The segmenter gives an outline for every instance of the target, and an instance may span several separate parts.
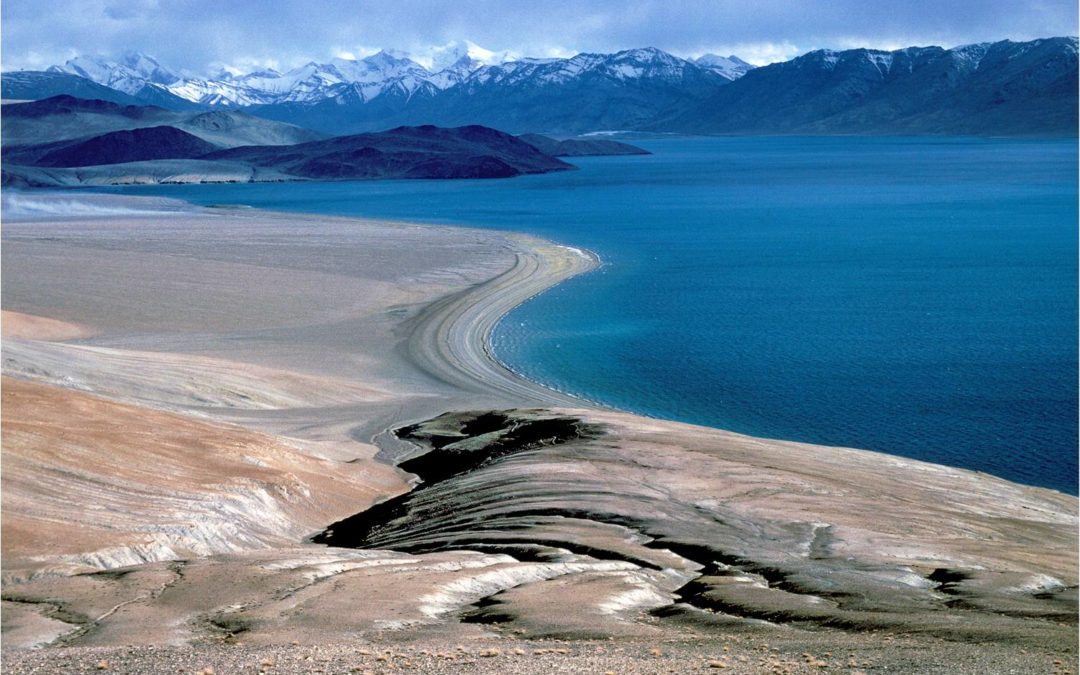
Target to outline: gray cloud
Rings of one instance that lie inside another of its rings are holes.
[[[63,61],[75,53],[115,55],[129,48],[154,55],[170,66],[204,72],[212,64],[269,63],[285,68],[307,59],[325,59],[339,52],[360,53],[383,46],[411,51],[466,38],[490,49],[537,55],[613,50],[652,45],[686,56],[712,51],[732,53],[763,63],[821,47],[846,48],[858,45],[882,47],[935,44],[947,46],[973,42],[1076,34],[1078,17],[1075,0],[832,0],[823,3],[798,0],[500,0],[325,0],[321,1],[141,0],[6,0],[1,4],[3,68],[36,68]]]

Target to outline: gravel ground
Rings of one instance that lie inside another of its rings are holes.
[[[591,673],[604,674],[701,673],[770,673],[779,674],[818,673],[936,673],[952,675],[998,673],[1077,673],[1075,646],[1064,645],[1062,654],[1032,653],[1005,645],[958,644],[944,641],[886,636],[828,633],[793,635],[772,644],[747,636],[658,642],[624,641],[569,642],[501,640],[462,644],[436,643],[371,643],[352,645],[308,645],[258,646],[217,644],[171,647],[56,648],[36,650],[4,650],[2,672],[13,675],[28,673],[114,673],[216,675],[241,673],[273,675],[277,673],[378,674],[405,672],[491,674]]]

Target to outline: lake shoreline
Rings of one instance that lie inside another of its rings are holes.
[[[599,256],[591,250],[549,241],[538,236],[503,229],[489,230],[462,224],[438,224],[400,220],[386,221],[398,227],[446,229],[500,236],[499,248],[514,256],[509,269],[422,308],[407,326],[410,334],[403,351],[412,366],[459,391],[480,394],[509,406],[551,406],[569,408],[588,407],[627,413],[649,419],[706,427],[725,433],[735,433],[773,442],[856,449],[852,446],[738,432],[718,425],[684,420],[599,402],[586,393],[571,393],[532,378],[497,356],[491,340],[500,323],[515,310],[568,280],[597,270],[602,265]],[[307,221],[368,222],[372,219],[297,211],[276,211],[243,205],[202,205],[182,199],[131,196],[87,191],[33,191],[15,192],[15,196],[31,197],[73,196],[93,202],[98,194],[105,201],[121,204],[117,213],[137,212],[145,204],[143,215],[220,214],[262,215],[285,220]],[[426,409],[421,413],[411,413],[386,427],[367,432],[369,440],[385,450],[378,457],[390,463],[409,454],[393,436],[395,427],[425,419]],[[953,464],[925,460],[883,450],[858,448],[859,451],[990,475],[1005,480],[1010,478]],[[1018,480],[1023,485],[1074,496],[1071,492]],[[81,217],[94,215],[93,208]],[[56,214],[45,212],[43,220]]]
[[[389,218],[501,231],[512,230],[596,251],[609,263],[586,278],[575,279],[515,309],[493,332],[494,353],[515,371],[552,388],[615,408],[763,437],[862,448],[976,470],[1075,494],[1076,387],[1061,364],[1075,363],[1075,233],[1067,224],[1076,220],[1075,155],[1066,143],[903,138],[726,138],[647,141],[653,156],[583,159],[579,171],[501,181],[345,183],[124,189],[125,194],[170,194],[205,203],[241,202],[260,208]]]
[[[490,329],[506,311],[561,281],[596,268],[595,257],[532,237],[464,228],[240,210],[177,208],[174,203],[67,197],[53,206],[97,215],[29,221],[5,218],[3,270],[5,322],[4,445],[4,566],[5,658],[30,668],[94,654],[125,664],[120,645],[194,645],[181,656],[229,666],[236,643],[260,656],[291,640],[322,647],[366,641],[422,650],[447,638],[504,670],[503,658],[560,639],[579,651],[596,639],[626,647],[630,663],[656,647],[697,636],[676,663],[706,663],[718,640],[770,641],[792,663],[805,651],[851,651],[883,664],[961,663],[956,645],[989,641],[989,651],[1004,659],[1018,640],[1043,658],[1074,658],[1076,503],[1065,495],[967,471],[866,451],[773,441],[598,408],[528,381],[502,367],[489,351]],[[396,496],[401,507],[380,529],[395,542],[373,548],[326,547],[305,542],[320,529]],[[420,491],[393,465],[429,444],[433,458],[473,451],[481,461]],[[734,646],[732,672],[752,672],[751,651]],[[176,662],[146,652],[137,666],[151,672]],[[881,647],[880,630],[911,641],[916,647]],[[386,431],[415,426],[411,447]],[[41,596],[58,600],[63,615],[35,601]],[[76,649],[15,650],[45,644]]]

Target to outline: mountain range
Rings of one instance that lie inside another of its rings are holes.
[[[267,68],[245,73],[223,70],[212,78],[186,77],[164,66],[153,57],[135,52],[125,53],[118,62],[101,57],[79,56],[59,65],[48,68],[46,72],[75,75],[141,99],[171,95],[193,103],[215,106],[246,106],[288,103],[312,103],[348,95],[362,102],[370,102],[382,96],[430,96],[471,79],[486,79],[487,75],[477,71],[506,66],[555,64],[550,70],[563,79],[581,70],[593,68],[606,69],[615,76],[632,77],[642,73],[632,73],[625,65],[638,49],[609,55],[581,54],[569,59],[516,59],[508,52],[494,53],[465,40],[439,49],[426,67],[403,53],[384,50],[362,59],[335,58],[325,63],[311,62],[283,73]],[[707,54],[692,61],[693,67],[716,74],[725,82],[737,79],[754,67],[736,57]]]
[[[1065,37],[1021,42],[1002,41],[953,48],[915,47],[892,51],[864,49],[814,51],[789,61],[756,68],[733,56],[706,55],[689,61],[651,47],[607,54],[584,53],[568,58],[535,59],[490,52],[466,42],[444,48],[425,65],[399,52],[382,51],[365,58],[312,62],[283,73],[269,69],[194,77],[166,67],[150,56],[132,53],[116,61],[81,56],[47,70],[3,73],[4,99],[36,99],[63,93],[129,104],[150,104],[174,110],[238,110],[334,136],[408,125],[458,126],[480,124],[515,133],[533,132],[568,135],[600,131],[643,131],[689,133],[879,134],[884,133],[1014,135],[1076,135],[1077,38]]]
[[[841,51],[818,50],[789,62],[753,70],[732,86],[719,90],[699,104],[654,120],[649,126],[656,130],[677,129],[685,133],[748,133],[969,134],[976,135],[1077,134],[1077,38],[1055,38],[1018,43],[1009,41],[970,45],[948,50],[937,47],[916,47],[887,52],[864,49]]]

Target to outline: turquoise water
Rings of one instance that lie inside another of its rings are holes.
[[[400,181],[277,185],[175,186],[125,190],[181,197],[197,203],[240,203],[272,209],[394,218],[525,231],[598,252],[605,264],[600,270],[562,285],[512,312],[497,328],[493,343],[500,358],[536,381],[623,409],[762,436],[865,448],[993,473],[1006,478],[1077,493],[1077,145],[1075,141],[866,138],[683,138],[641,142],[653,156],[574,159],[580,171],[495,181]]]

